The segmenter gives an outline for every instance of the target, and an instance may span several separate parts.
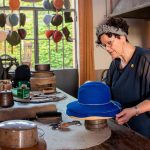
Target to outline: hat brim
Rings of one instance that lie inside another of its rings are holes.
[[[113,117],[105,117],[93,116],[81,118],[73,116],[68,116],[71,118],[78,120],[102,120],[100,119],[106,120],[111,118]]]
[[[27,148],[12,148],[4,147],[0,146],[0,150],[22,150],[20,149],[25,150],[46,150],[46,142],[41,138],[39,138],[38,142],[35,146]]]
[[[91,117],[91,116],[104,117],[115,117],[117,113],[118,114],[121,110],[121,108],[119,103],[114,101],[110,101],[109,103],[102,105],[87,105],[81,104],[77,101],[73,101],[75,102],[72,102],[67,105],[67,109],[66,113],[68,116],[72,116],[80,118]]]

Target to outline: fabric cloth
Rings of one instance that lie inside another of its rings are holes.
[[[83,84],[85,81],[90,80],[95,81],[96,79],[95,71],[94,56],[94,50],[93,52],[94,46],[93,42],[94,44],[93,38],[94,40],[93,33],[94,28],[93,25],[93,1],[91,0],[79,0],[78,3],[78,11],[79,27],[79,36],[80,34],[79,43],[80,43],[79,46],[80,51],[79,54],[79,85]]]
[[[113,61],[112,62],[108,71],[106,79],[106,83],[110,86],[112,95],[112,99],[118,100],[117,101],[121,104],[123,108],[132,107],[145,100],[145,99],[149,99],[150,101],[150,51],[139,47],[136,47],[136,49],[131,59],[124,69],[119,69],[120,62],[121,61],[117,59]],[[136,131],[145,136],[150,138],[150,114],[148,113],[144,113],[134,117],[130,119],[128,123],[131,128]]]

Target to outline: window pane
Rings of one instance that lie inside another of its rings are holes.
[[[13,46],[13,47],[8,43],[6,41],[6,53],[12,57],[17,59],[17,60],[20,64],[20,44],[16,45],[18,46]]]
[[[20,1],[21,6],[24,7],[33,7],[33,3],[31,2],[26,2]]]
[[[3,6],[3,0],[0,1],[0,6]]]
[[[39,63],[41,64],[46,63],[50,63],[49,58],[49,40],[39,40]]]
[[[39,2],[34,3],[34,7],[43,7],[43,1]]]
[[[64,42],[64,68],[73,68],[73,43],[71,42]]]
[[[61,68],[62,70],[63,66],[63,52],[62,45],[62,41],[60,41],[57,45],[56,47],[56,45],[52,40],[51,44],[51,48],[50,46],[51,50],[51,64],[52,68],[59,69],[57,68]]]
[[[24,28],[26,30],[27,34],[26,39],[34,39],[34,24],[33,11],[21,11],[22,14],[23,12],[26,16],[26,22],[24,27],[21,28]]]
[[[45,33],[46,32],[44,31],[49,29],[43,21],[43,19],[45,15],[46,13],[47,15],[47,11],[39,11],[38,14],[38,26],[39,30],[38,35],[39,35],[39,39],[44,39],[42,38],[46,39]]]

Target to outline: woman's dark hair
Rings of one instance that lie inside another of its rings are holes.
[[[119,28],[123,30],[121,31],[124,31],[128,36],[128,31],[129,27],[126,21],[119,17],[118,18],[112,17],[110,18],[107,20],[106,19],[105,25],[112,26],[118,29],[119,29]],[[108,37],[112,37],[113,35],[117,38],[120,38],[120,35],[113,33],[105,33]],[[98,38],[97,39],[96,44],[99,45],[101,44],[101,41],[99,39],[101,35],[100,35],[96,37]],[[127,43],[128,41],[127,36],[126,38]]]
[[[119,17],[120,18],[116,18],[112,17],[108,19],[105,24],[109,26],[112,26],[119,29],[119,28],[123,30],[121,31],[124,31],[128,36],[128,31],[129,27],[126,21]]]

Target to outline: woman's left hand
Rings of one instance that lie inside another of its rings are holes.
[[[134,108],[126,108],[124,109],[120,112],[120,113],[116,115],[116,120],[118,124],[123,125],[123,124],[128,122],[132,117],[136,115],[136,112]]]

